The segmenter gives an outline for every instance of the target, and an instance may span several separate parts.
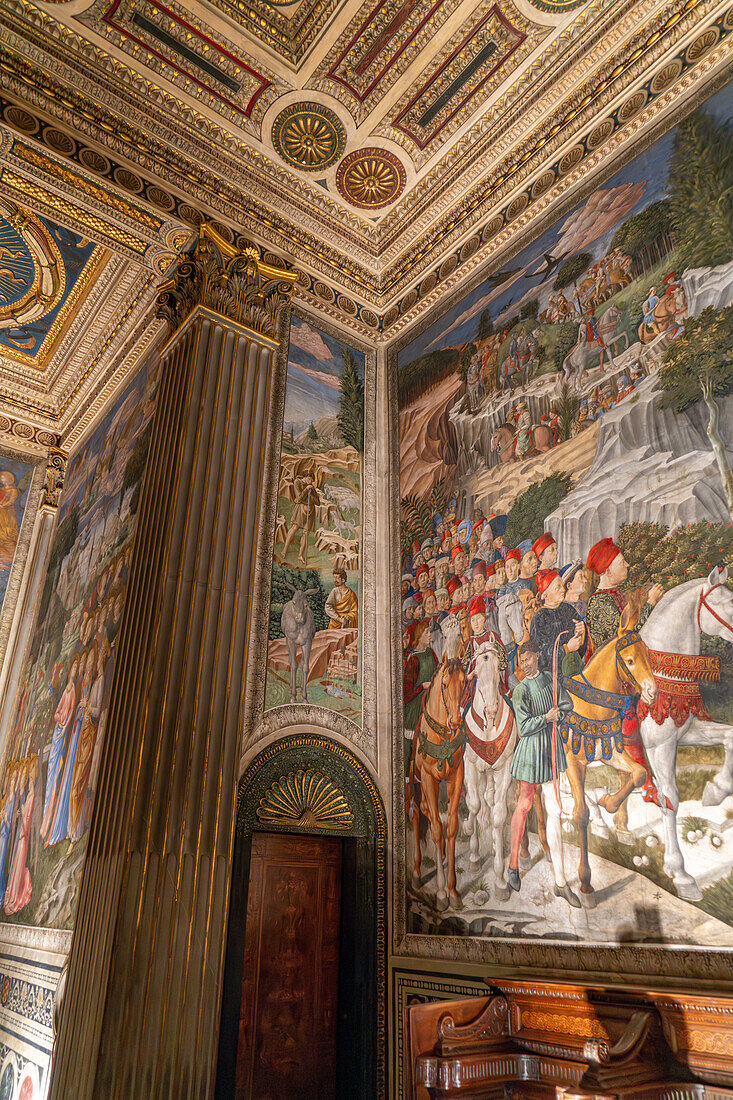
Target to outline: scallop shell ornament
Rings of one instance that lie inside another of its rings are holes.
[[[256,814],[261,822],[281,824],[290,823],[309,828],[346,829],[351,827],[354,819],[348,802],[342,791],[326,776],[319,772],[309,770],[291,772],[277,780],[268,790],[261,800]]]

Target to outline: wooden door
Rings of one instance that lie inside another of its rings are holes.
[[[336,1043],[342,843],[336,838],[255,833],[252,838],[237,1063],[236,1100],[336,1100]]]

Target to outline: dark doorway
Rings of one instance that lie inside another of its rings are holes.
[[[336,842],[340,851],[340,910],[336,1028],[336,1096],[367,1100],[383,1100],[386,1038],[385,1001],[386,954],[385,919],[386,824],[381,799],[365,767],[342,745],[337,745],[321,734],[308,732],[286,737],[266,748],[253,760],[240,781],[219,1036],[216,1100],[239,1100],[238,1084],[242,1071],[239,1066],[240,1028],[243,986],[257,962],[249,948],[250,904],[254,880],[249,867],[264,836],[301,842]],[[273,815],[272,808],[285,791],[321,789],[324,778],[339,805],[348,810],[347,818],[318,821],[304,812],[295,820]],[[317,1100],[333,1094],[313,1088],[302,1093],[288,1092],[289,1099],[302,1095]],[[252,1094],[253,1100],[262,1100],[271,1094]]]
[[[237,1059],[236,1100],[336,1100],[336,1057],[342,843],[338,838],[285,834],[258,833],[252,837],[245,937],[245,964],[243,972]]]

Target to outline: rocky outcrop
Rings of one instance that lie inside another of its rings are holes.
[[[442,477],[450,483],[457,451],[455,435],[448,413],[464,383],[456,373],[444,379],[401,410],[399,414],[400,462],[400,495],[404,497],[416,493],[421,496],[428,494],[435,481]]]
[[[599,425],[595,459],[577,485],[545,522],[558,541],[562,561],[585,557],[590,546],[600,538],[615,535],[623,523],[645,521],[660,523],[673,527],[698,522],[731,522],[719,473],[706,431],[707,410],[701,401],[683,413],[663,408],[655,374],[643,381],[631,397],[605,414]],[[727,434],[726,449],[733,460],[733,396],[720,400],[720,423]]]

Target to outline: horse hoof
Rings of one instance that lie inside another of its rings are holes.
[[[438,894],[436,898],[436,904],[435,902],[436,909],[440,912],[444,912],[448,907],[449,903],[447,895],[443,894]]]
[[[624,845],[631,846],[634,844],[634,839],[631,833],[627,831],[621,831],[617,829],[616,832],[616,838],[619,843]]]
[[[580,900],[583,907],[591,909],[595,908],[597,904],[597,901],[595,893],[592,887],[585,890],[581,884],[580,890],[581,896]]]
[[[456,891],[451,891],[449,897],[450,901],[450,905],[453,909],[460,910],[463,908],[463,904],[462,900],[460,896]]]
[[[701,890],[694,879],[689,882],[675,883],[675,889],[679,897],[684,900],[692,902],[697,902],[701,900],[703,895]]]
[[[584,894],[590,895],[594,893],[594,889],[590,883],[580,883],[580,891]]]
[[[554,889],[555,896],[559,898],[564,898],[569,905],[575,908],[581,908],[581,901],[567,883],[561,887],[555,884]]]
[[[531,868],[532,864],[532,859],[530,854],[524,854],[520,852],[519,859],[519,866],[524,870]]]
[[[471,855],[469,861],[470,869],[474,871],[478,869],[481,865],[481,858],[478,856]]]
[[[497,900],[504,901],[510,897],[511,891],[509,887],[505,885],[497,885],[495,891],[495,895]]]

